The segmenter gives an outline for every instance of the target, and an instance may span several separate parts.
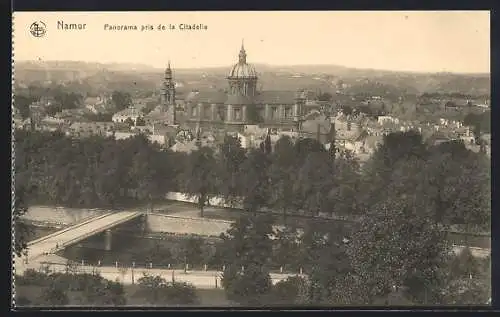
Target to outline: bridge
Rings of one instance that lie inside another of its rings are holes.
[[[63,229],[51,234],[35,240],[28,243],[27,257],[23,259],[26,263],[43,255],[51,254],[64,249],[67,247],[99,233],[106,232],[106,248],[109,250],[111,242],[111,233],[109,229],[139,217],[144,213],[133,211],[123,211],[119,212],[114,212],[95,217]],[[22,261],[16,257],[16,264]]]

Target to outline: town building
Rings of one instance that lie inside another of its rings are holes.
[[[116,113],[112,116],[112,121],[116,123],[123,123],[127,121],[127,119],[131,119],[135,126],[137,123],[137,119],[141,117],[142,117],[142,115],[140,111],[135,108],[135,107],[131,106]]]
[[[301,117],[304,113],[306,97],[305,92],[275,91],[261,91],[257,90],[258,75],[253,65],[247,63],[247,54],[242,43],[237,63],[232,66],[227,77],[228,85],[227,91],[212,91],[204,92],[194,91],[185,96],[184,102],[188,125],[215,126],[222,126],[227,130],[242,131],[244,126],[250,124],[257,124],[265,126],[293,129],[298,127]],[[172,89],[167,90],[175,95],[175,85]]]
[[[84,103],[85,108],[87,109],[94,114],[99,114],[111,112],[112,108],[109,104],[109,101],[106,95],[103,97],[99,96],[97,97],[89,97],[85,98]]]
[[[307,115],[301,125],[301,128],[299,133],[301,137],[308,138],[316,139],[319,143],[325,144],[331,142],[335,135],[333,130],[335,130],[335,124],[331,122],[330,118],[329,118],[323,114],[315,112]]]
[[[101,136],[107,136],[110,134],[114,127],[113,123],[109,122],[74,122],[67,128],[66,135],[79,138],[94,136],[96,135]]]
[[[177,106],[176,99],[176,86],[173,77],[173,73],[169,61],[167,67],[165,71],[164,78],[160,94],[160,103],[154,110],[147,114],[144,118],[145,123],[149,125],[157,124],[170,125],[177,125],[176,114],[176,110]]]

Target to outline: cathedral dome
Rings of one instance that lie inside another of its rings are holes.
[[[246,60],[246,53],[242,43],[242,46],[239,55],[239,60],[231,69],[228,75],[229,78],[255,78],[257,77],[257,73],[253,65],[247,63]]]
[[[257,77],[257,74],[255,69],[253,65],[245,63],[243,64],[237,63],[232,67],[228,77],[237,78],[252,78]]]

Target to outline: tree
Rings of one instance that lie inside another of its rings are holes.
[[[272,283],[269,273],[261,267],[257,267],[249,264],[243,271],[238,271],[235,266],[227,267],[223,274],[222,283],[228,299],[233,300],[241,304],[258,306],[266,304],[266,297],[270,292],[272,288]]]
[[[165,296],[166,280],[159,276],[152,276],[146,274],[138,280],[139,290],[135,293],[135,297],[140,297],[145,299],[149,303],[154,305],[166,302]]]
[[[321,152],[313,152],[308,155],[305,161],[298,171],[296,180],[294,186],[294,194],[296,198],[296,204],[298,208],[310,214],[315,215],[326,212],[331,212],[328,200],[328,194],[333,186],[333,167],[329,156],[327,152],[323,151]]]
[[[119,91],[114,91],[111,96],[111,98],[112,102],[117,110],[120,111],[127,108],[132,105],[132,99],[129,93],[127,93]]]
[[[196,304],[200,301],[197,295],[195,287],[190,284],[183,282],[176,282],[174,283],[169,283],[166,289],[167,293],[167,303],[173,305],[191,305]]]
[[[218,247],[219,251],[227,266],[233,266],[239,268],[252,264],[256,266],[263,266],[269,263],[272,253],[272,248],[273,244],[270,237],[273,233],[273,219],[272,215],[266,214],[262,214],[257,216],[250,216],[243,215],[236,220],[231,226],[226,233],[221,234],[222,242]]]
[[[434,199],[436,206],[436,219],[446,225],[458,225],[469,233],[472,229],[489,231],[491,212],[491,169],[489,159],[466,149],[462,142],[449,142],[430,148],[430,154],[427,165],[418,175],[426,185],[424,187],[428,192],[427,196]]]
[[[239,138],[228,135],[226,135],[223,142],[220,146],[219,174],[220,183],[217,185],[221,194],[225,199],[227,201],[232,204],[236,201],[241,191],[239,187],[238,177],[240,172],[241,165],[246,160],[245,151],[241,146],[241,142]]]
[[[167,304],[170,305],[181,305],[196,304],[199,300],[197,297],[194,287],[192,285],[185,283],[177,283],[179,282],[167,283],[164,279],[159,276],[145,275],[138,280],[139,289],[134,296],[146,299],[150,304],[157,305]]]
[[[145,126],[146,124],[146,123],[143,117],[138,117],[136,121],[136,126]]]
[[[292,225],[286,225],[281,228],[276,229],[273,252],[273,263],[285,269],[290,269],[296,272],[305,264],[302,260],[301,255],[302,250],[301,245],[301,235],[298,229]]]
[[[273,244],[270,237],[273,232],[272,223],[272,216],[264,214],[256,217],[251,217],[243,216],[237,219],[231,226],[227,233],[221,235],[223,242],[218,246],[217,250],[222,258],[225,268],[223,275],[222,283],[228,298],[243,304],[251,304],[256,305],[262,303],[262,297],[270,292],[271,282],[267,266],[272,255],[272,250]]]
[[[164,165],[163,155],[160,150],[152,146],[144,135],[139,135],[129,140],[132,153],[129,155],[130,163],[128,171],[128,182],[135,191],[136,197],[140,200],[145,200],[150,204],[152,204],[154,200],[163,196],[166,188],[166,177],[167,177]]]
[[[73,109],[77,108],[81,106],[83,102],[83,97],[81,94],[73,92],[68,92],[70,93],[65,92],[60,89],[57,89],[54,93],[54,99],[56,103],[56,104],[60,105],[61,109]]]
[[[387,188],[391,181],[391,178],[395,171],[395,165],[402,162],[402,166],[406,166],[405,163],[409,160],[424,160],[428,157],[428,152],[420,134],[417,132],[410,131],[408,132],[402,132],[392,133],[384,137],[383,142],[364,166],[361,181],[360,194],[357,200],[361,209],[365,210],[379,201],[388,195]],[[418,170],[412,170],[412,174],[408,174],[403,178],[415,181],[415,176],[419,174]],[[393,177],[401,185],[403,182]]]
[[[315,152],[326,152],[324,147],[318,140],[309,138],[305,138],[303,139],[299,139],[294,145],[296,153],[296,168],[300,168],[309,154]]]
[[[291,139],[287,136],[280,138],[276,144],[274,153],[273,153],[271,165],[269,169],[269,175],[271,186],[272,195],[269,203],[271,207],[282,211],[284,220],[286,220],[287,211],[293,206],[293,186],[295,173],[294,162],[294,147]]]
[[[360,180],[360,165],[356,158],[349,151],[342,151],[332,163],[333,167],[333,185],[328,194],[328,202],[330,206],[331,212],[339,216],[351,216],[360,211],[357,205],[357,197],[359,196]]]
[[[130,127],[134,126],[135,124],[133,120],[129,117],[123,122],[126,124]]]
[[[441,296],[446,278],[445,264],[447,263],[450,250],[441,228],[429,215],[428,202],[416,195],[412,197],[393,197],[374,205],[362,219],[352,237],[347,250],[356,278],[359,299],[364,303],[371,304],[378,298],[386,298],[394,290],[405,288],[408,298],[414,302],[425,304],[437,304],[441,302]]]
[[[256,214],[263,207],[267,206],[270,194],[270,180],[268,176],[268,169],[270,165],[270,157],[261,150],[253,149],[248,153],[246,160],[242,163],[239,176],[241,192],[241,195],[243,199],[243,210]]]
[[[315,305],[339,305],[351,303],[355,298],[352,288],[351,267],[349,259],[346,253],[345,237],[349,235],[350,228],[343,223],[326,223],[317,219],[316,221],[309,221],[305,227],[301,239],[300,249],[299,253],[301,266],[308,276],[307,290],[303,295],[302,302]]]
[[[300,299],[299,294],[301,289],[306,283],[305,279],[301,277],[297,276],[293,276],[286,279],[287,280],[280,281],[273,286],[270,298],[268,301],[270,305],[283,305],[304,304],[304,302]]]
[[[479,264],[477,260],[473,256],[469,248],[465,248],[456,256],[452,260],[450,264],[450,274],[456,278],[468,278],[471,276],[476,277],[477,274],[479,274]]]
[[[110,281],[103,278],[98,274],[94,273],[92,274],[74,275],[73,278],[81,280],[79,290],[82,290],[87,304],[99,306],[122,306],[126,304],[125,292],[122,283]]]
[[[29,106],[33,101],[33,99],[29,97],[24,95],[20,95],[16,94],[14,98],[13,106],[19,111],[19,114],[23,120],[29,118],[30,114],[30,110]]]
[[[185,155],[161,150],[157,145],[150,143],[143,134],[124,140],[115,140],[111,137],[94,136],[82,139],[72,139],[59,132],[28,131],[16,130],[15,134],[16,146],[16,183],[29,189],[30,201],[45,204],[56,204],[70,207],[75,206],[95,208],[103,207],[108,208],[120,204],[129,204],[131,196],[138,200],[151,202],[164,195],[165,191],[175,188]]]
[[[332,96],[330,93],[324,92],[326,93],[321,93],[318,97],[318,101],[331,101],[333,97]]]
[[[268,133],[265,138],[264,143],[264,152],[269,155],[272,153],[272,146],[270,134]]]
[[[183,174],[183,186],[184,190],[187,194],[197,198],[200,211],[200,216],[203,217],[204,207],[209,200],[210,196],[215,195],[217,191],[217,184],[216,163],[213,150],[207,147],[203,147],[193,152],[187,157],[186,168]]]
[[[144,115],[146,115],[156,108],[158,106],[159,102],[160,101],[147,101],[145,107],[142,108],[141,111]]]
[[[41,295],[39,299],[40,304],[44,306],[49,306],[53,307],[64,306],[68,304],[69,300],[67,295],[66,290],[59,287],[56,284],[52,284],[44,290]]]
[[[27,204],[26,189],[22,186],[18,185],[15,192],[13,213],[14,231],[15,242],[14,245],[14,253],[19,257],[26,253],[27,249],[27,244],[30,233],[29,227],[25,223],[20,220],[21,216],[25,214],[28,210]]]
[[[192,266],[201,264],[203,253],[202,247],[205,241],[200,237],[190,237],[183,240],[181,248],[184,260],[185,260],[185,264],[189,264]]]

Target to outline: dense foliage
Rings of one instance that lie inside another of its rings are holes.
[[[21,302],[16,303],[19,305],[42,306],[63,306],[69,304],[75,305],[108,306],[121,306],[126,304],[123,285],[117,282],[106,280],[97,273],[85,274],[76,274],[70,271],[62,273],[60,272],[40,272],[30,269],[21,276],[16,276],[16,285],[22,287],[22,286],[41,287],[42,291],[40,296],[29,299],[23,296]]]
[[[294,144],[288,139],[282,138],[272,150],[266,143],[259,149],[244,151],[236,139],[228,136],[218,150],[202,148],[189,154],[174,153],[149,144],[143,136],[121,141],[97,137],[74,140],[57,133],[16,131],[16,180],[18,184],[34,189],[30,198],[63,205],[112,206],[127,200],[151,202],[170,191],[181,189],[198,198],[201,212],[211,196],[221,195],[232,201],[241,200],[247,216],[241,217],[222,238],[217,254],[225,266],[223,283],[230,298],[244,304],[264,304],[272,298],[274,302],[282,302],[284,288],[295,294],[288,302],[308,304],[379,304],[398,303],[429,304],[452,303],[460,296],[479,303],[487,302],[484,282],[462,282],[463,274],[449,267],[461,267],[454,264],[444,232],[451,226],[462,226],[467,230],[488,230],[490,214],[490,162],[484,154],[469,152],[461,142],[450,142],[435,146],[426,145],[418,133],[410,132],[389,134],[368,162],[362,166],[347,152],[334,158],[317,141],[310,139],[300,140]],[[288,214],[300,213],[312,216],[325,214],[350,218],[350,222],[335,224],[312,220],[300,230],[284,221],[285,226],[277,230],[274,226],[277,216],[258,212],[265,209],[277,211],[286,220]],[[273,290],[268,271],[277,262],[297,269],[302,268],[307,278]],[[192,240],[183,255],[188,261],[199,261],[199,242]],[[163,295],[152,296],[154,302]]]
[[[183,305],[196,304],[199,300],[195,292],[195,288],[191,285],[183,282],[167,282],[163,277],[156,276],[145,275],[138,280],[138,282],[140,289],[136,292],[135,296],[144,298],[149,304],[154,305],[166,306],[167,305]]]

